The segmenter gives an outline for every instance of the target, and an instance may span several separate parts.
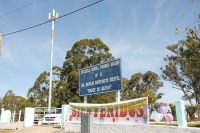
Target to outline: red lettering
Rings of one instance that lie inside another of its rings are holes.
[[[86,107],[87,111],[87,114],[90,115],[91,113],[91,108],[90,107]]]
[[[76,115],[76,106],[73,106],[72,104],[72,116],[75,117]]]
[[[116,106],[115,104],[115,117],[118,117],[118,105],[119,107],[118,103]]]
[[[135,116],[135,108],[134,107],[130,107],[129,111],[128,111],[130,116],[133,117]]]
[[[106,108],[102,107],[101,108],[100,118],[102,118],[106,116],[105,109]]]
[[[127,105],[125,104],[120,104],[120,117],[125,117],[127,114]]]
[[[98,109],[98,107],[92,108],[96,111],[94,111],[94,117],[97,117]]]
[[[134,103],[135,102],[129,102],[128,105],[128,111],[130,116],[133,117],[135,116],[135,108],[133,107]]]
[[[107,117],[111,117],[109,116],[114,117],[113,111],[113,107],[111,106],[109,106],[108,109]]]
[[[79,107],[77,117],[81,117],[82,114],[82,110],[81,109],[83,108]]]
[[[135,108],[137,109],[137,117],[142,117],[144,114],[144,112],[142,108],[140,107]]]

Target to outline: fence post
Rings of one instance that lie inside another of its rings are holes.
[[[24,122],[24,127],[30,127],[34,125],[34,116],[35,108],[26,107],[25,109]]]
[[[66,123],[67,116],[69,109],[69,105],[62,105],[62,109],[61,122],[61,128],[64,129],[65,127],[65,121]]]
[[[4,109],[3,107],[1,110],[1,117],[0,122],[4,121],[3,120],[2,121]]]
[[[176,115],[179,128],[180,127],[187,127],[187,125],[186,114],[184,101],[180,100],[181,101],[176,101],[175,103],[176,111]]]
[[[13,121],[14,123],[15,117],[15,110],[13,114],[12,113]]]
[[[20,109],[19,114],[18,122],[20,122],[21,115],[21,111]]]

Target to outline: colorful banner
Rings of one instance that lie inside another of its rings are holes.
[[[149,118],[148,117],[148,101],[147,97],[143,97],[145,98],[140,98],[131,100],[114,103],[104,104],[94,104],[74,103],[69,103],[69,108],[67,112],[67,122],[80,123],[81,121],[81,115],[84,114],[88,114],[93,116],[94,117],[94,121],[95,123],[106,124],[130,124],[132,125],[137,124],[141,125],[143,124],[148,125]]]

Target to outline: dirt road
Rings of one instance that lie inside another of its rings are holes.
[[[24,128],[20,130],[17,130],[13,133],[67,133],[63,131],[60,127],[50,126],[32,126],[34,127]]]

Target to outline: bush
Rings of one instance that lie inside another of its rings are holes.
[[[198,110],[198,107],[196,106],[186,106],[186,111],[189,116],[190,120],[196,120],[198,118],[195,118],[195,114]]]

